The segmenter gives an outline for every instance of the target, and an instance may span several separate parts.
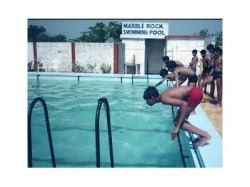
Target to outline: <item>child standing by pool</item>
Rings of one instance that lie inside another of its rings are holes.
[[[198,86],[199,88],[201,84],[201,80],[202,82],[208,75],[210,70],[209,65],[209,59],[207,55],[206,54],[206,50],[201,50],[200,53],[202,57],[200,61],[202,62],[201,65],[202,66],[201,69],[202,69],[201,73],[198,77]],[[206,85],[205,87],[205,92],[206,90]]]
[[[215,47],[214,50],[214,65],[211,71],[208,76],[202,83],[200,87],[201,91],[202,90],[204,86],[211,82],[216,80],[217,92],[218,103],[217,103],[216,107],[221,107],[222,105],[222,49],[219,47]]]
[[[191,62],[190,62],[188,67],[194,71],[195,74],[196,72],[196,66],[199,60],[197,56],[197,51],[195,48],[192,52],[193,58],[191,60]]]
[[[208,73],[209,75],[214,65],[214,45],[210,44],[208,45],[207,46],[207,50],[208,50],[210,54],[209,63]],[[211,87],[210,88],[210,93],[209,95],[211,98],[212,99],[216,98],[214,97],[215,85],[215,81],[211,81],[213,82],[210,82]],[[206,89],[205,89],[204,93],[207,94]]]
[[[199,135],[195,144],[197,146],[201,146],[205,145],[207,141],[211,139],[211,137],[208,132],[202,130],[194,126],[184,119],[187,119],[190,114],[198,105],[202,101],[203,95],[200,89],[196,87],[185,86],[169,88],[160,94],[156,88],[152,86],[149,86],[144,92],[143,98],[145,99],[148,105],[152,106],[156,103],[162,103],[162,104],[178,106],[179,108],[177,115],[174,120],[175,127],[172,132],[172,140],[174,140],[178,134],[180,129]]]

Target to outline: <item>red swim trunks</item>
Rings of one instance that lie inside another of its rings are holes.
[[[201,103],[199,102],[201,102],[203,98],[203,94],[200,89],[196,87],[192,87],[188,93],[187,99],[188,107],[194,107],[199,104]]]

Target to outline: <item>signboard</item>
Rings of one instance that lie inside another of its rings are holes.
[[[163,23],[137,22],[122,22],[122,33],[120,37],[123,38],[143,38],[160,39],[164,39],[167,34],[168,36],[168,23]]]

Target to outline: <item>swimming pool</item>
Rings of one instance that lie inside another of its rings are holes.
[[[52,135],[55,155],[57,167],[96,167],[95,132],[95,116],[97,104],[97,100],[102,97],[106,97],[109,101],[112,131],[114,162],[115,167],[183,167],[184,163],[189,167],[195,167],[188,143],[185,134],[181,131],[180,136],[184,157],[181,156],[179,144],[177,140],[171,142],[171,133],[173,128],[171,106],[158,104],[153,107],[148,107],[142,97],[147,84],[136,82],[133,87],[128,81],[123,83],[117,82],[100,81],[50,80],[36,80],[28,79],[28,105],[38,96],[42,97],[46,102],[48,109]],[[51,160],[47,135],[42,105],[38,102],[34,108],[32,116],[32,125],[33,167],[51,167]],[[105,112],[102,108],[100,119],[101,164],[101,167],[110,167],[110,163],[108,141],[108,137]],[[165,87],[161,86],[158,91],[163,91]]]

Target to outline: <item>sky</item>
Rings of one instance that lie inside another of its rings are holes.
[[[222,31],[222,19],[216,19],[210,20],[206,19],[200,20],[201,19],[193,20],[170,20],[164,19],[166,20],[160,19],[156,20],[134,20],[136,19],[130,20],[126,19],[120,20],[113,19],[113,20],[108,19],[98,20],[65,20],[54,20],[50,19],[42,20],[38,20],[28,19],[28,26],[31,25],[43,26],[49,34],[56,35],[61,34],[66,35],[68,39],[74,39],[81,36],[81,32],[88,31],[88,28],[95,25],[96,23],[101,22],[107,24],[111,21],[126,22],[126,21],[141,22],[150,22],[169,23],[169,35],[194,35],[195,33],[199,33],[199,31],[207,28],[210,34],[220,32]]]

